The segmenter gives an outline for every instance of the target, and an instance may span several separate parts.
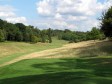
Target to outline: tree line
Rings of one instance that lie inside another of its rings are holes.
[[[76,31],[72,31],[68,29],[62,30],[54,29],[56,30],[50,29],[52,28],[46,29],[40,30],[40,29],[30,25],[28,26],[25,25],[21,23],[15,23],[17,24],[10,23],[1,19],[0,20],[0,42],[9,41],[27,42],[35,43],[39,42],[43,42],[43,43],[47,42],[52,43],[52,37],[56,37],[60,40],[66,40],[70,42],[78,42],[90,40],[95,40],[97,39],[102,40],[106,38],[107,37],[112,39],[112,5],[108,10],[103,13],[100,20],[101,20],[101,24],[100,29],[99,29],[95,27],[93,27],[91,31],[84,32]]]
[[[52,43],[52,37],[56,37],[60,40],[66,40],[70,42],[78,42],[82,41],[93,40],[100,39],[100,40],[105,38],[105,34],[104,36],[103,32],[99,31],[101,30],[95,27],[93,27],[91,31],[83,32],[76,31],[72,31],[68,29],[62,30],[54,29],[56,30],[50,29],[52,28],[46,29],[40,30],[40,29],[30,25],[28,26],[25,25],[21,23],[17,23],[15,24],[9,23],[6,21],[0,19],[0,42],[7,41],[12,41],[25,42],[29,42],[34,43],[41,42],[45,43],[46,42]]]
[[[95,27],[93,27],[91,31],[84,32],[76,31],[71,31],[67,29],[63,30],[53,30],[52,36],[57,36],[59,40],[66,40],[70,42],[70,43],[74,42],[78,42],[90,40],[94,40],[98,39],[101,40],[105,39],[105,36],[103,32],[99,29]]]
[[[51,29],[50,28],[46,30],[40,30],[37,28],[33,26],[29,25],[30,26],[25,26],[25,25],[21,23],[17,23],[15,24],[9,23],[6,21],[0,19],[0,42],[8,41],[12,41],[25,42],[37,43],[38,42],[47,42],[51,43],[52,41],[51,36],[50,32],[51,34]]]

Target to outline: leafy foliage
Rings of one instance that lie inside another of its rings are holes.
[[[4,40],[10,41],[29,42],[37,43],[38,41],[45,42],[47,41],[45,40],[49,39],[45,37],[49,37],[50,43],[52,42],[51,35],[51,30],[47,29],[49,30],[47,31],[48,30],[38,30],[40,29],[33,27],[35,26],[28,25],[30,26],[27,26],[21,23],[17,23],[15,24],[9,23],[0,19],[0,41],[6,41]],[[48,32],[48,34],[46,33]]]
[[[5,40],[5,35],[3,31],[3,30],[0,29],[0,42],[6,41]]]
[[[51,32],[51,28],[49,28],[48,31],[48,37],[49,43],[52,43]]]
[[[65,29],[64,31],[60,31],[58,30],[59,31],[56,30],[52,31],[55,32],[57,31],[58,33],[57,32],[58,39],[61,39],[69,41],[70,43],[73,42],[78,42],[90,40],[94,40],[99,39],[100,40],[105,39],[105,38],[104,34],[100,31],[101,30],[95,27],[93,27],[91,31],[83,32],[77,32],[79,31],[75,32],[77,31],[72,31]],[[57,33],[55,33],[55,34],[56,34]]]
[[[96,27],[92,27],[94,28],[90,31],[85,32],[73,31],[72,31],[68,29],[62,30],[54,30],[50,28],[49,29],[39,30],[39,29],[35,27],[30,25],[28,26],[25,25],[21,23],[18,23],[14,24],[6,22],[7,21],[0,20],[0,27],[1,31],[0,35],[1,33],[0,39],[1,37],[1,41],[6,41],[4,40],[11,41],[27,42],[35,43],[40,42],[46,43],[45,42],[53,43],[52,42],[52,37],[58,37],[59,40],[66,40],[70,42],[77,42],[89,40],[103,39],[104,38],[104,34],[98,29]]]
[[[112,37],[112,5],[106,12],[102,14],[102,16],[101,21],[102,19],[101,25],[101,29],[104,33],[106,37]]]

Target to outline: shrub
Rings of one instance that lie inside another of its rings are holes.
[[[5,35],[3,31],[3,30],[0,29],[0,42],[4,42],[5,40]]]
[[[38,42],[38,38],[35,36],[31,36],[31,43],[37,43]]]

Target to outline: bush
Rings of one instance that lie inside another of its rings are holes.
[[[0,29],[0,42],[4,42],[5,40],[5,35],[3,31],[3,30]]]
[[[35,36],[31,36],[31,43],[37,43],[38,42],[38,38]]]

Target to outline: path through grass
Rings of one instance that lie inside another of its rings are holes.
[[[95,43],[95,45],[83,47],[79,48],[73,48],[73,49],[56,54],[54,56],[60,55],[61,53],[61,56],[66,57],[67,55],[67,58],[61,58],[63,57],[48,59],[50,58],[44,58],[32,59],[22,60],[18,62],[5,66],[0,68],[0,84],[39,84],[112,84],[112,42],[107,42],[103,41],[105,42]],[[77,50],[78,49],[77,55],[76,53],[73,53],[77,51]],[[76,59],[76,55],[80,57],[78,57]],[[80,49],[80,53],[79,51]],[[72,59],[71,57],[72,55]],[[73,54],[70,54],[71,53]]]
[[[49,44],[50,43],[41,43],[33,44],[21,42],[10,42],[0,43],[0,64],[2,64],[9,61],[21,56],[26,55],[31,53],[40,51],[49,49],[61,47],[62,45],[67,44],[67,41],[59,40],[58,40],[55,38],[53,38],[53,43]]]

